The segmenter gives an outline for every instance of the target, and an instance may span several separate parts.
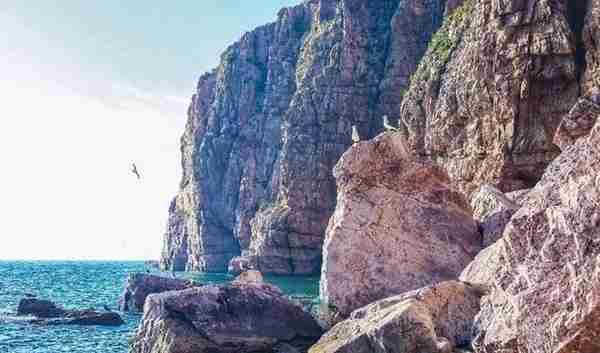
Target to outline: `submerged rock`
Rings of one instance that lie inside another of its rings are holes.
[[[600,121],[588,136],[580,139],[564,151],[547,169],[541,180],[533,190],[529,192],[520,210],[515,213],[507,226],[503,236],[493,247],[490,257],[496,259],[491,262],[484,258],[476,258],[491,292],[482,299],[482,308],[475,324],[478,333],[473,343],[477,352],[488,353],[504,352],[509,353],[525,352],[534,353],[579,353],[600,351],[599,329],[600,325],[600,264],[597,260],[600,256]]]
[[[432,163],[411,154],[405,141],[399,133],[385,133],[370,141],[357,143],[344,154],[334,170],[338,185],[338,204],[328,226],[324,250],[324,260],[321,279],[321,300],[331,311],[332,316],[346,317],[354,310],[374,301],[426,286],[441,281],[455,279],[481,249],[481,237],[469,205],[462,195],[452,190],[447,174]]]
[[[179,291],[150,295],[147,299],[141,324],[132,341],[130,353],[242,353],[271,352],[275,349],[285,349],[286,346],[303,351],[317,340],[322,332],[315,320],[298,305],[286,298],[278,288],[264,283],[238,283],[227,285],[211,285]]]
[[[471,331],[473,319],[478,312],[481,292],[471,286],[455,281],[450,281],[378,301],[353,312],[348,319],[337,324],[321,338],[317,344],[310,348],[309,353],[451,353],[455,347],[468,345],[471,340]]]
[[[181,290],[193,287],[194,285],[191,281],[182,279],[171,278],[167,278],[159,276],[139,273],[129,275],[123,292],[118,302],[119,310],[124,311],[135,311],[142,312],[143,310],[145,301],[148,295],[163,292],[177,290]]]
[[[34,321],[34,323],[52,325],[69,325],[92,326],[119,326],[125,323],[118,313],[110,312],[105,312],[101,313],[91,310],[85,310],[83,311],[71,311],[67,313],[65,317],[42,321]]]

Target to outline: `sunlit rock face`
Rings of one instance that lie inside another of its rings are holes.
[[[473,320],[478,311],[481,292],[473,287],[457,281],[448,281],[377,301],[355,311],[345,320],[336,325],[330,330],[313,346],[309,349],[308,353],[365,353],[370,352],[387,353],[460,353],[453,348],[467,346],[471,338],[471,328]]]
[[[413,149],[437,161],[447,170],[454,184],[467,193],[472,193],[485,183],[489,183],[505,192],[532,187],[539,180],[545,168],[558,154],[559,150],[553,143],[554,133],[562,118],[570,111],[580,95],[588,95],[597,80],[597,49],[593,43],[599,32],[592,29],[598,26],[597,9],[591,10],[592,2],[559,0],[538,1],[534,0],[468,0],[450,15],[444,26],[432,39],[429,50],[420,65],[402,104],[402,120]]]
[[[161,264],[163,268],[181,270],[226,271],[230,259],[242,255],[248,265],[265,273],[294,274],[318,273],[321,265],[321,250],[326,226],[335,206],[336,186],[331,170],[343,152],[350,146],[352,125],[356,125],[363,139],[372,137],[382,129],[381,116],[386,113],[394,123],[398,118],[402,96],[433,32],[440,26],[445,10],[445,0],[342,0],[311,0],[294,7],[281,10],[276,21],[246,34],[223,54],[219,67],[201,78],[189,109],[189,119],[181,142],[183,174],[180,191],[171,208]]]
[[[470,267],[478,269],[463,273],[462,280],[477,284],[483,284],[489,292],[482,300],[482,309],[475,322],[476,337],[473,344],[477,352],[494,353],[498,352],[567,353],[600,351],[600,343],[598,339],[600,323],[600,289],[598,275],[600,268],[597,260],[600,253],[600,123],[587,136],[579,139],[576,143],[565,150],[547,169],[540,182],[527,195],[521,208],[515,213],[507,226],[501,239],[486,251],[487,255],[480,255]]]
[[[300,306],[283,295],[280,289],[270,284],[240,280],[227,285],[210,285],[184,290],[149,295],[144,306],[144,313],[140,325],[131,340],[129,353],[245,353],[268,352],[279,353],[302,352],[316,342],[323,332],[313,317]]]
[[[334,322],[349,315],[352,311],[377,300],[430,285],[441,281],[455,279],[481,249],[482,239],[470,207],[463,195],[452,189],[448,176],[443,169],[419,156],[412,154],[406,141],[400,133],[387,132],[369,141],[357,143],[344,154],[334,169],[334,174],[338,183],[338,195],[336,209],[327,229],[321,278],[321,300],[329,311],[330,321]]]

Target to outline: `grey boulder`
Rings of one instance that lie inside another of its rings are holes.
[[[167,278],[159,276],[139,273],[131,274],[127,280],[125,287],[118,304],[121,311],[134,311],[141,312],[143,311],[144,303],[148,295],[158,293],[175,290],[181,290],[190,288],[194,286],[192,282],[188,280],[172,278]]]
[[[285,347],[291,352],[290,347],[299,351],[303,351],[317,341],[323,331],[310,314],[284,296],[279,289],[269,284],[253,282],[237,282],[229,285],[211,285],[179,291],[150,295],[146,302],[143,319],[131,345],[130,353],[226,353],[283,352]]]

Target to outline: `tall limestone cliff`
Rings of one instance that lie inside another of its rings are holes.
[[[430,157],[445,167],[457,186],[467,193],[472,193],[484,183],[490,183],[505,191],[530,188],[538,181],[547,165],[561,152],[553,142],[554,134],[561,120],[573,107],[580,96],[592,96],[598,86],[598,24],[597,1],[587,0],[570,1],[566,0],[466,0],[464,4],[452,14],[432,40],[428,52],[414,75],[402,106],[402,120],[413,149]]]
[[[189,109],[189,118],[181,143],[183,174],[179,193],[172,202],[161,264],[163,268],[181,270],[224,271],[232,258],[242,256],[236,263],[246,262],[267,273],[304,274],[319,272],[324,231],[335,206],[336,187],[331,170],[343,152],[351,145],[351,126],[356,125],[363,138],[370,138],[382,129],[381,116],[387,114],[397,119],[402,98],[400,92],[406,88],[431,36],[440,27],[446,7],[457,6],[461,1],[432,0],[309,0],[297,6],[281,10],[276,21],[246,34],[223,54],[218,69],[201,77]]]

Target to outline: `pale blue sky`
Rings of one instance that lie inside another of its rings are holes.
[[[215,66],[222,51],[245,31],[274,20],[280,7],[297,4],[301,0],[205,0],[201,1],[117,0],[90,1],[60,0],[19,1],[3,0],[0,4],[0,100],[0,259],[142,259],[158,257],[170,199],[175,194],[180,175],[179,158],[179,139],[184,127],[187,105],[199,75]],[[137,162],[143,178],[139,184],[129,171],[131,161]]]

